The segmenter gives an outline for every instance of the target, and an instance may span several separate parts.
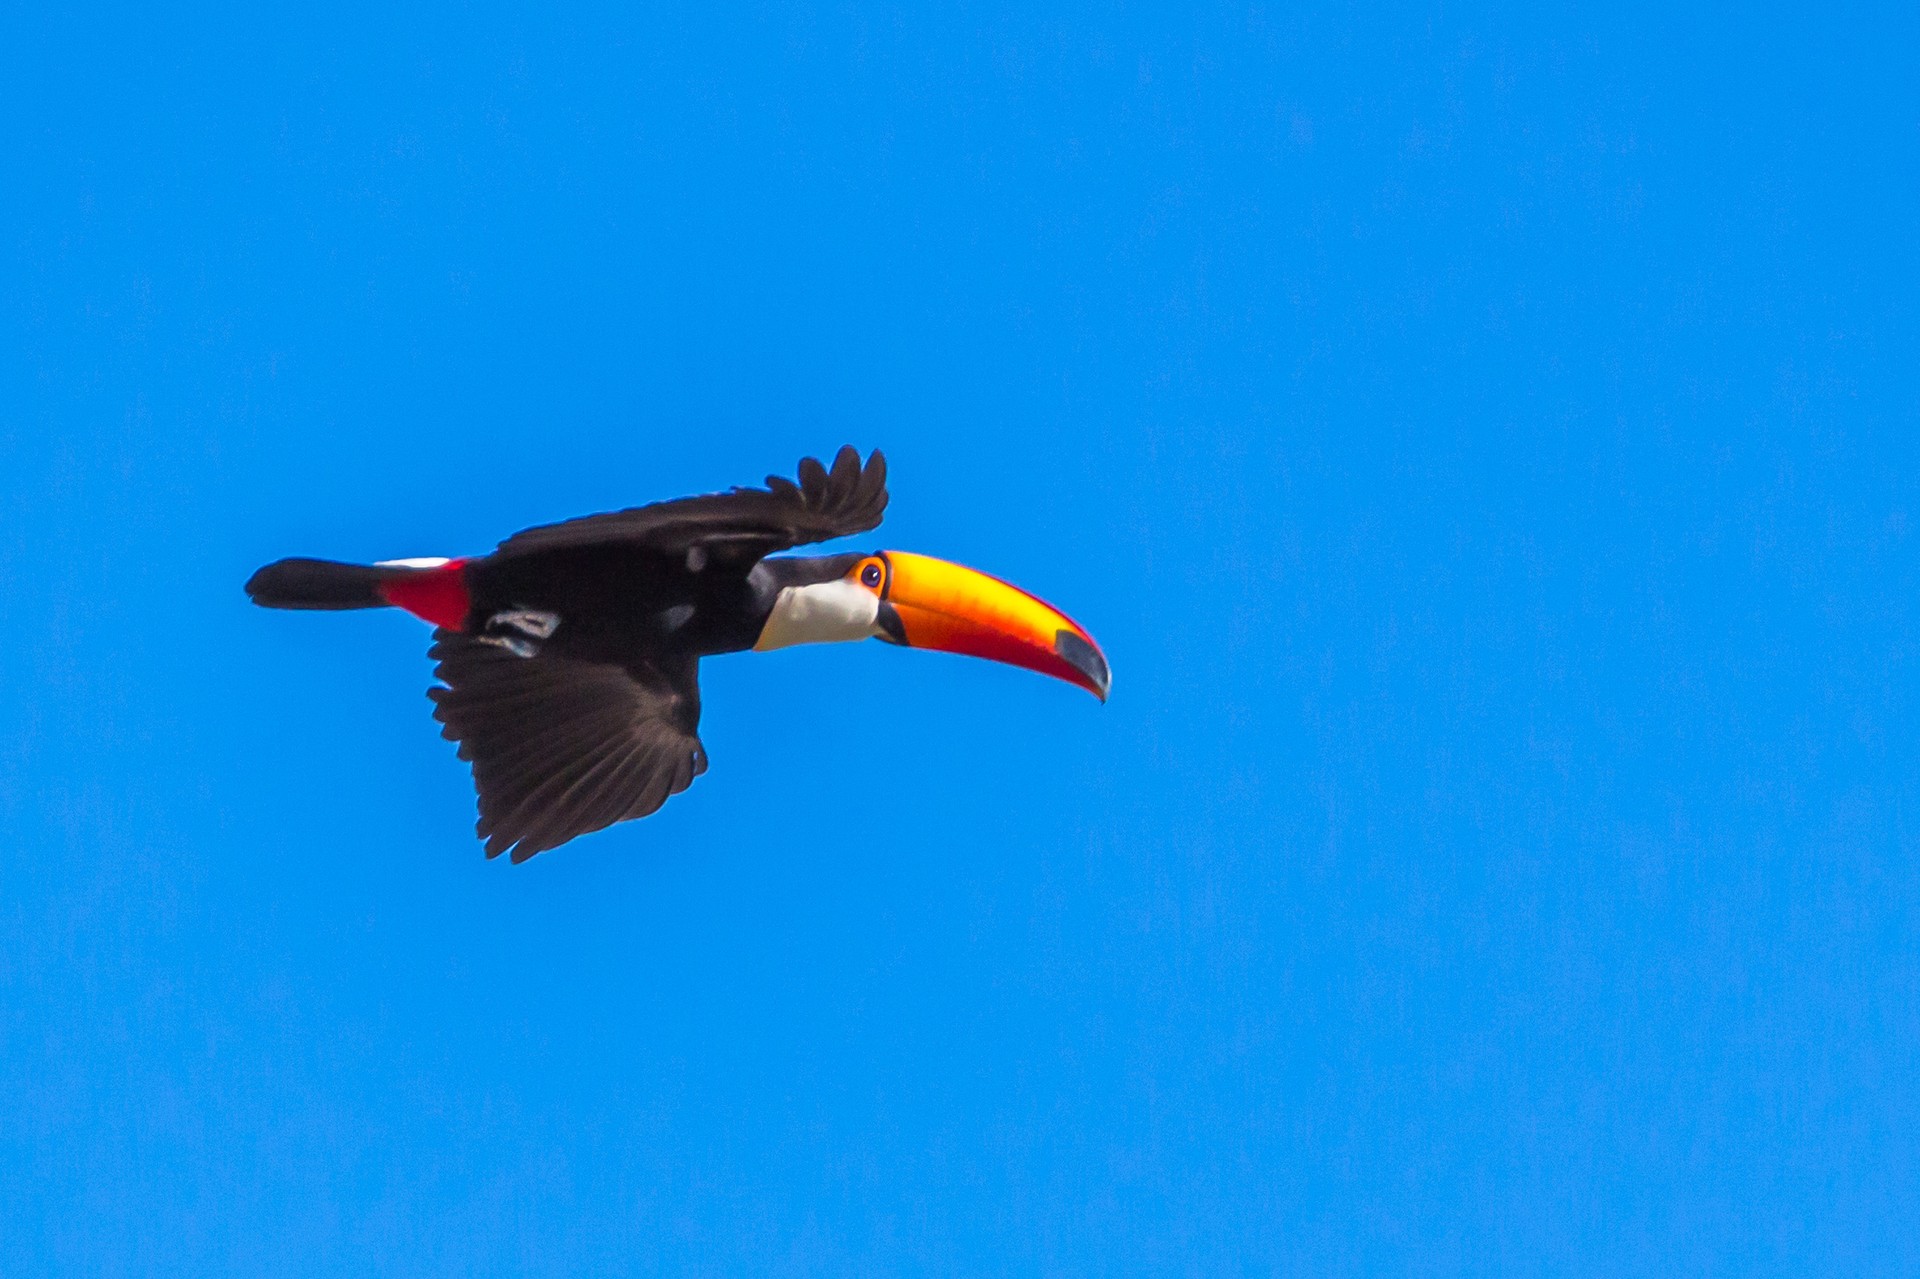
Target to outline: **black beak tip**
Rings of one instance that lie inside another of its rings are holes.
[[[1056,654],[1087,678],[1091,691],[1104,703],[1107,699],[1111,683],[1110,669],[1101,652],[1076,633],[1062,628],[1056,634],[1054,644]]]

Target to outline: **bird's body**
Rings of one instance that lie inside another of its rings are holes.
[[[875,528],[887,503],[884,460],[877,451],[865,464],[847,447],[829,470],[810,458],[801,463],[799,484],[772,476],[765,487],[682,499],[525,530],[485,557],[356,565],[304,559],[282,560],[259,571],[246,586],[255,603],[302,610],[398,606],[435,624],[436,716],[473,766],[488,856],[511,849],[515,862],[584,833],[652,812],[705,769],[697,670],[701,657],[802,643],[869,638],[991,657],[1058,675],[1105,697],[1109,680],[1104,657],[1080,627],[1016,588],[940,561],[901,553],[780,556],[777,551]]]

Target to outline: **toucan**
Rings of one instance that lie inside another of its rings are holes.
[[[244,587],[252,602],[269,608],[330,610],[397,607],[433,624],[434,715],[472,769],[486,856],[509,852],[514,864],[590,832],[653,813],[708,767],[697,731],[701,704],[696,670],[702,657],[864,638],[991,659],[1056,676],[1107,700],[1111,679],[1106,657],[1087,631],[1052,606],[996,578],[931,557],[896,551],[794,557],[778,552],[875,529],[888,503],[885,456],[846,446],[829,468],[811,456],[800,461],[797,482],[771,475],[763,488],[743,487],[528,528],[481,557],[392,560],[366,565],[305,558],[282,559],[257,571]]]

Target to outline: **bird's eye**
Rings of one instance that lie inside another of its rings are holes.
[[[860,579],[863,585],[869,588],[877,588],[881,583],[883,574],[880,566],[876,563],[868,563],[861,570]]]

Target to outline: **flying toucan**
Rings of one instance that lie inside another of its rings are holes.
[[[1043,601],[992,577],[930,557],[895,551],[800,557],[775,553],[877,528],[888,501],[885,458],[876,449],[864,463],[851,446],[841,448],[830,469],[811,457],[800,462],[797,482],[770,475],[764,488],[733,489],[526,529],[480,558],[395,560],[368,565],[289,557],[258,570],[244,587],[255,604],[284,609],[400,608],[434,624],[435,717],[472,767],[487,857],[510,851],[515,863],[611,824],[651,814],[708,767],[697,729],[700,711],[697,666],[706,655],[867,638],[982,657],[1029,668],[1076,684],[1105,701],[1110,685],[1109,665],[1088,632]]]

